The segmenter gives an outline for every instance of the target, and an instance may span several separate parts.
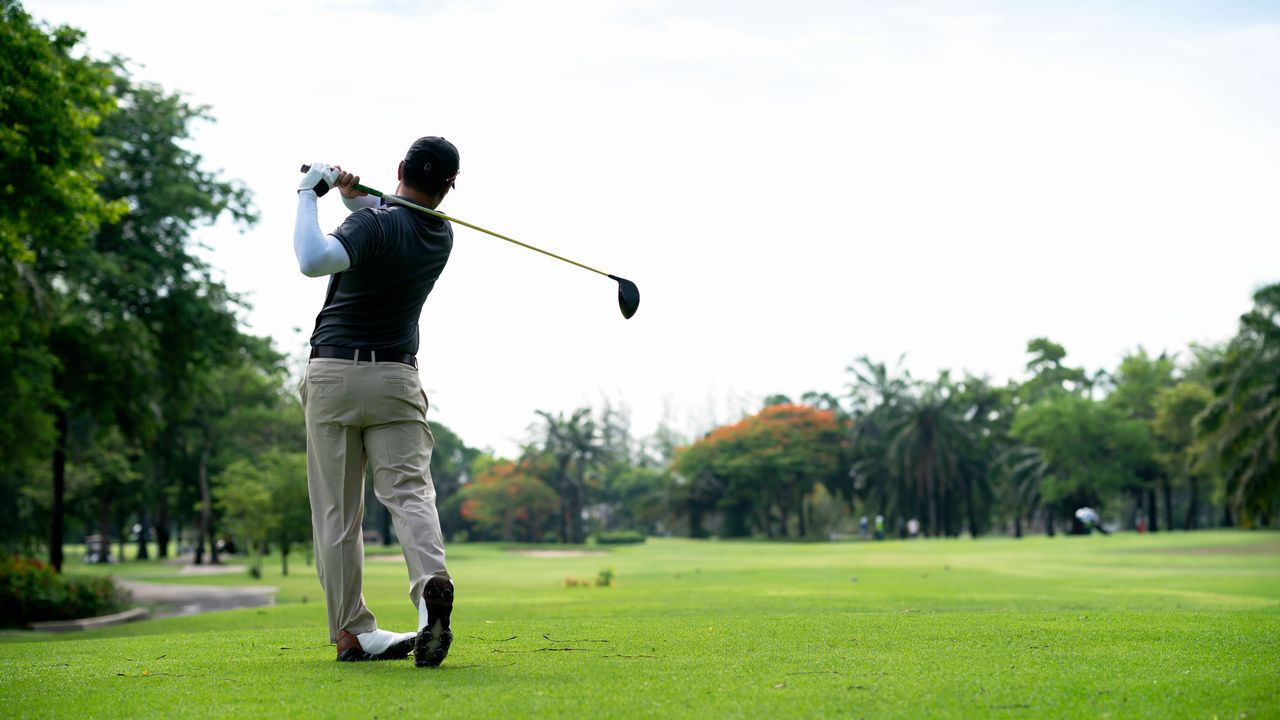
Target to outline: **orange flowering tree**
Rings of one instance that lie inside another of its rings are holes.
[[[753,532],[771,537],[806,534],[803,499],[818,482],[835,489],[844,471],[845,433],[834,411],[787,403],[771,405],[737,423],[718,428],[678,453],[674,465],[686,482],[684,504],[693,530],[700,526],[699,514],[713,508],[724,513],[725,534],[736,535]]]
[[[530,542],[541,542],[554,529],[559,510],[559,501],[554,491],[538,477],[537,469],[528,463],[503,460],[491,464],[479,471],[472,481],[463,486],[460,492],[460,513],[471,529],[473,538]]]

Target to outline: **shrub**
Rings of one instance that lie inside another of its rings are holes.
[[[127,592],[118,589],[109,577],[70,577],[59,575],[49,566],[38,560],[0,554],[0,626],[21,626],[33,621],[76,619],[118,612],[126,607],[130,599]]]
[[[583,587],[610,587],[613,585],[615,573],[612,567],[600,570],[595,579],[585,578],[578,578],[570,575],[565,577],[564,582],[564,586],[568,588]]]
[[[599,587],[610,587],[613,585],[614,571],[612,567],[601,570],[598,574],[595,585]]]
[[[601,532],[593,536],[594,541],[598,544],[633,544],[644,543],[647,537],[641,532],[633,530],[623,530],[621,531],[615,531]]]

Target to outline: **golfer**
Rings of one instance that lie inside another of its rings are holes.
[[[330,276],[327,292],[311,338],[310,358],[300,390],[307,432],[308,482],[318,573],[326,597],[330,643],[336,643],[338,661],[401,659],[413,652],[416,666],[437,666],[445,659],[452,639],[449,621],[453,598],[429,466],[434,442],[426,417],[428,406],[418,375],[419,317],[424,302],[442,271],[452,248],[452,228],[447,221],[376,199],[353,188],[360,178],[333,166],[313,164],[299,186],[294,245],[301,272],[309,277]],[[377,498],[389,510],[410,574],[410,598],[418,612],[418,632],[392,633],[380,628],[362,597],[364,483],[366,467]],[[399,166],[396,195],[434,210],[455,186],[460,157],[454,145],[441,137],[422,137],[413,143]],[[335,186],[352,212],[338,228],[326,235],[318,228],[317,198]]]

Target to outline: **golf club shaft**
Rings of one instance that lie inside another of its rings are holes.
[[[370,187],[357,183],[352,186],[355,190],[383,199],[388,202],[398,204],[484,233],[590,271],[613,279],[617,279],[608,273],[498,233],[453,217],[394,195],[389,195]],[[307,172],[311,166],[303,165],[302,171]]]
[[[356,183],[353,187],[358,190],[377,196],[389,202],[409,207],[490,235],[517,245],[543,254],[604,276],[609,277],[608,273],[602,271],[543,249],[536,247],[501,234],[422,206],[394,195],[388,196],[373,189]]]

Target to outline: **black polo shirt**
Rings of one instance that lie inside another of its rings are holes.
[[[350,268],[331,276],[323,309],[317,317],[310,344],[402,352],[416,355],[419,348],[419,320],[422,306],[447,262],[453,243],[452,227],[447,221],[398,205],[386,204],[379,207],[362,209],[352,213],[332,234],[342,243],[351,261]]]

